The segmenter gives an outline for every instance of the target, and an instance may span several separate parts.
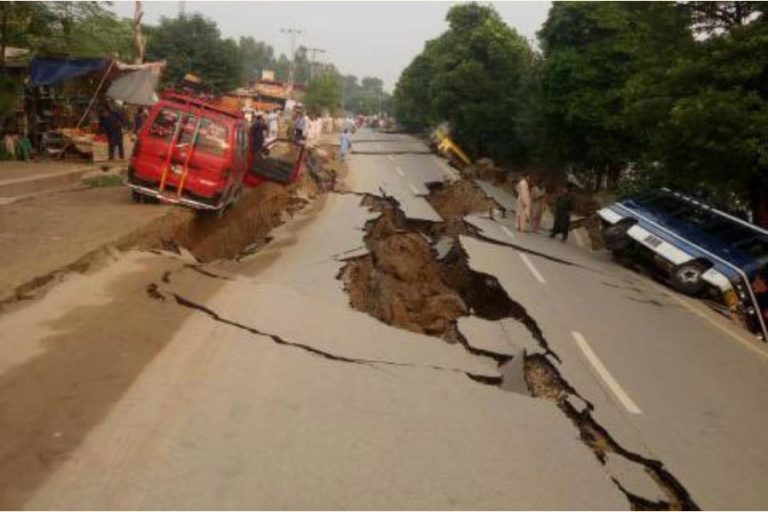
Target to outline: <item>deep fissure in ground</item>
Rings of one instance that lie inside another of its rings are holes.
[[[605,464],[607,454],[622,457],[641,466],[659,486],[666,500],[655,501],[633,494],[617,478],[611,477],[635,510],[693,510],[698,508],[683,485],[658,461],[649,459],[623,448],[592,416],[593,407],[563,378],[556,365],[559,361],[536,322],[519,303],[511,299],[495,277],[474,271],[470,268],[467,255],[458,242],[458,234],[484,239],[476,230],[461,219],[469,213],[493,210],[493,205],[478,196],[483,193],[472,183],[463,180],[454,184],[432,187],[427,199],[446,220],[441,223],[408,220],[393,197],[365,196],[361,204],[381,215],[367,223],[364,241],[369,253],[346,261],[337,278],[343,281],[352,307],[369,314],[387,324],[428,335],[440,337],[450,343],[460,343],[472,354],[492,357],[502,367],[511,357],[472,348],[457,329],[457,318],[471,314],[487,320],[513,319],[524,324],[541,348],[541,353],[524,354],[523,370],[525,382],[531,396],[552,400],[577,428],[581,439],[593,452],[601,463]],[[474,381],[482,384],[503,387],[503,377],[469,376]],[[574,406],[573,396],[583,401],[585,407]]]

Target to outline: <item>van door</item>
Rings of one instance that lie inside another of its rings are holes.
[[[305,164],[306,156],[306,150],[305,146],[288,139],[276,139],[265,147],[265,157],[254,156],[253,161],[249,169],[249,175],[283,184],[287,184],[296,180]]]
[[[236,186],[240,184],[248,165],[248,150],[249,150],[247,133],[243,124],[239,122],[237,125],[235,139],[235,149],[233,159],[233,175]]]

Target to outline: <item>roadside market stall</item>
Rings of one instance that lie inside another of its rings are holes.
[[[164,62],[132,65],[115,60],[98,58],[35,58],[30,65],[27,109],[31,117],[30,130],[31,140],[42,156],[56,158],[82,158],[94,161],[102,161],[108,159],[107,138],[100,132],[98,119],[99,107],[109,101],[119,108],[125,120],[125,127],[129,126],[129,111],[139,106],[149,106],[158,100],[155,91]]]

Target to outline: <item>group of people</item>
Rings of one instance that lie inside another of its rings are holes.
[[[515,222],[516,231],[539,233],[541,226],[541,222],[547,198],[547,192],[540,178],[532,179],[530,174],[524,174],[518,182],[515,188],[517,199]],[[567,183],[558,194],[555,200],[554,211],[554,222],[550,234],[551,239],[560,234],[563,241],[567,240],[570,228],[570,218],[574,203],[573,187],[572,183]]]
[[[128,123],[125,116],[122,111],[115,109],[107,102],[102,108],[99,117],[99,131],[107,137],[109,160],[114,160],[115,154],[122,160],[125,158],[123,136],[123,129],[127,127]],[[134,134],[137,134],[147,119],[148,115],[146,107],[139,107],[133,117],[132,127]]]
[[[250,133],[251,149],[255,156],[259,157],[263,154],[264,148],[271,141],[277,139],[279,131],[279,111],[272,111],[265,114],[257,113],[250,128]]]

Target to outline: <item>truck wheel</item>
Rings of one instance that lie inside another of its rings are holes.
[[[613,253],[622,252],[629,248],[632,242],[631,238],[627,234],[627,232],[632,225],[625,223],[614,224],[603,229],[603,235],[606,248],[613,252]]]
[[[674,288],[685,294],[695,296],[702,292],[705,286],[702,276],[706,269],[699,263],[694,261],[690,261],[674,267],[671,271],[671,281]]]
[[[131,190],[131,198],[134,203],[143,203],[144,201],[144,195],[135,190]]]

